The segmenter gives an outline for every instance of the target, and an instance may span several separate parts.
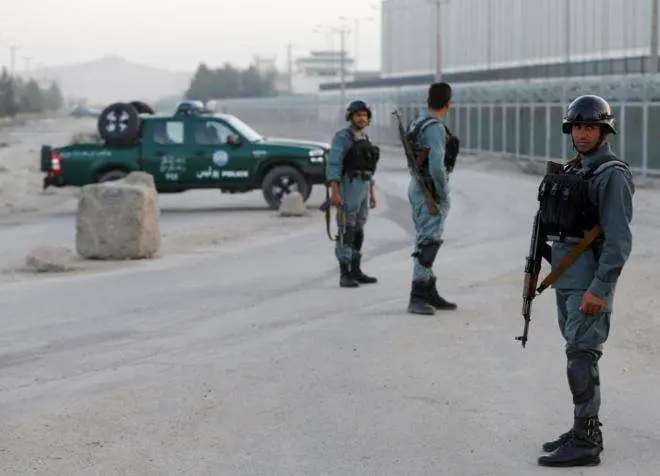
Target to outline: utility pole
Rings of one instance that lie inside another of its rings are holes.
[[[29,78],[30,76],[30,67],[31,59],[33,59],[29,56],[24,56],[25,66],[26,73],[26,77]]]
[[[449,0],[429,0],[429,2],[435,5],[436,9],[436,62],[435,81],[439,83],[442,79],[442,41],[441,6],[449,2]]]
[[[356,18],[354,21],[354,32],[353,30],[354,38],[354,60],[353,67],[354,71],[358,72],[358,62],[359,40],[360,42],[359,33],[359,25],[361,21],[373,21],[375,17],[369,16],[370,17]]]
[[[658,23],[659,13],[659,0],[652,0],[651,19],[651,29],[650,54],[649,71],[652,75],[658,72],[659,55],[658,46],[659,46],[658,39],[659,27]]]
[[[16,51],[18,47],[14,45],[10,45],[10,76],[13,78],[15,74],[15,61]]]
[[[339,33],[340,37],[339,66],[340,72],[340,99],[341,103],[340,108],[343,109],[346,105],[345,95],[346,97],[346,34],[350,33],[350,28],[343,24],[340,28],[334,27],[329,27],[329,30],[333,33]],[[328,59],[330,67],[334,70],[336,64],[335,62],[334,49],[332,49],[332,56]],[[313,30],[319,32],[320,27],[318,27]],[[346,18],[342,17],[339,19],[343,22]],[[334,34],[330,37],[334,39]]]
[[[488,0],[487,11],[487,68],[490,70],[492,66],[492,0]]]
[[[287,46],[287,66],[288,90],[289,94],[293,94],[293,82],[292,78],[293,72],[292,46],[290,42]]]
[[[358,33],[359,29],[359,19],[355,19],[354,22],[354,67],[355,71],[358,71],[358,57],[359,41],[359,37]]]
[[[564,21],[565,25],[564,31],[565,43],[565,59],[567,67],[566,75],[568,76],[570,72],[571,50],[571,17],[570,0],[565,0],[565,17]]]
[[[340,79],[341,97],[340,99],[342,107],[344,107],[346,103],[345,98],[345,63],[346,65],[345,56],[345,37],[347,30],[343,27],[339,30],[340,36]]]

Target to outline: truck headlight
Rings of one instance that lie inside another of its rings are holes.
[[[314,149],[309,151],[310,162],[315,163],[321,163],[324,161],[324,157],[325,153],[323,149]]]

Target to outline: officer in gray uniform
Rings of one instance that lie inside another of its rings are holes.
[[[569,106],[562,123],[563,134],[570,134],[578,156],[564,165],[562,173],[546,175],[539,188],[541,219],[546,236],[552,243],[552,267],[554,268],[590,230],[599,224],[604,231],[589,249],[582,253],[554,284],[558,313],[559,328],[566,342],[567,376],[574,406],[574,426],[557,439],[544,444],[542,450],[551,454],[539,457],[538,464],[544,466],[579,466],[599,464],[603,443],[599,413],[601,400],[598,362],[609,334],[613,301],[617,281],[631,251],[632,243],[630,224],[633,214],[632,200],[634,192],[632,175],[627,164],[616,157],[607,140],[608,134],[616,134],[613,115],[609,104],[599,96],[587,95],[576,98]]]
[[[408,189],[408,196],[412,209],[412,218],[416,232],[413,259],[412,283],[408,308],[409,313],[431,315],[437,310],[453,310],[457,308],[456,304],[446,300],[440,296],[436,287],[436,278],[432,267],[439,249],[443,242],[442,237],[444,223],[450,208],[448,177],[445,167],[445,156],[447,140],[446,129],[441,121],[449,111],[452,94],[451,85],[441,82],[430,85],[427,100],[428,112],[411,121],[407,131],[407,135],[412,144],[414,153],[417,157],[422,148],[429,148],[428,158],[420,166],[420,175],[436,200],[440,211],[437,215],[430,214],[423,193],[416,179],[411,178]]]
[[[374,208],[376,204],[374,175],[379,157],[379,149],[371,143],[364,130],[369,124],[373,114],[370,108],[364,101],[357,100],[348,104],[344,119],[350,123],[334,135],[326,166],[326,181],[330,188],[330,204],[338,208],[337,223],[340,236],[336,243],[335,255],[340,264],[340,287],[357,287],[361,284],[377,283],[377,278],[364,274],[361,269],[362,248],[364,240],[364,227],[367,221],[369,208]]]

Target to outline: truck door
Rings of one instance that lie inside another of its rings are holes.
[[[196,173],[196,179],[199,181],[212,183],[216,186],[225,186],[229,188],[245,186],[253,180],[253,168],[255,161],[252,155],[251,144],[240,137],[238,133],[218,118],[210,117],[194,117],[193,152],[197,157],[203,157],[202,166]],[[232,143],[231,139],[239,139]]]
[[[150,118],[145,120],[142,138],[142,153],[141,166],[142,170],[154,176],[154,180],[157,185],[176,185],[183,184],[190,180],[189,151],[185,144],[186,124],[182,118]]]

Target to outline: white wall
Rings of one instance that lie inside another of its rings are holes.
[[[443,72],[450,72],[565,61],[569,53],[572,61],[642,55],[650,53],[650,40],[652,0],[448,0],[444,0],[441,12],[442,54]],[[381,58],[384,75],[431,74],[435,72],[436,42],[436,18],[434,0],[385,0],[382,6],[382,45]]]

